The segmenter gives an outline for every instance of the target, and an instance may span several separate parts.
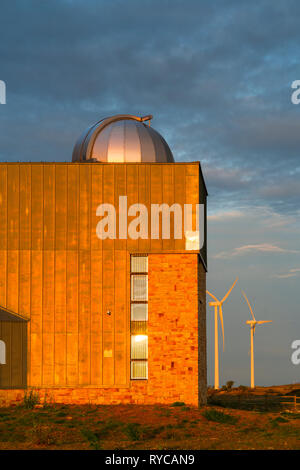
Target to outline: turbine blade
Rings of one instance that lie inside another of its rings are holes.
[[[214,300],[218,302],[218,299],[211,293],[207,290],[206,289],[206,293],[211,296]]]
[[[222,304],[226,299],[227,299],[236,283],[238,279],[237,277],[236,279],[231,287],[221,301]]]
[[[254,321],[256,321],[255,316],[254,318],[254,314],[249,301],[244,291],[242,291],[244,297],[250,310],[252,316]]]
[[[223,316],[222,306],[220,303],[219,308],[219,313],[221,324],[222,329],[223,341],[223,353],[224,351],[224,331]]]
[[[268,321],[259,321],[256,323],[260,324],[263,324],[273,322],[270,320]]]

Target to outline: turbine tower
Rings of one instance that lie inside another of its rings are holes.
[[[256,325],[264,324],[272,322],[271,320],[267,321],[257,321],[254,316],[254,314],[249,301],[244,291],[242,291],[244,297],[250,310],[253,320],[246,321],[246,324],[250,325],[250,344],[251,364],[251,388],[255,388],[254,379],[254,336]]]
[[[216,390],[219,389],[219,359],[218,336],[218,312],[219,314],[221,323],[223,339],[223,352],[224,350],[224,335],[223,312],[222,305],[230,294],[238,279],[237,277],[236,279],[231,287],[220,302],[213,294],[206,290],[207,294],[211,296],[215,300],[210,302],[209,301],[209,305],[214,307],[215,333],[215,376],[214,387]]]

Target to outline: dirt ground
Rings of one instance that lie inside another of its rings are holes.
[[[283,405],[274,411],[270,401],[267,408],[248,410],[233,407],[225,401],[220,406],[214,404],[214,399],[236,395],[242,395],[238,402],[242,407],[251,394],[235,390],[229,392],[210,393],[209,405],[201,408],[189,407],[182,403],[175,403],[169,406],[151,406],[129,405],[98,406],[92,405],[73,406],[54,404],[36,404],[28,402],[21,405],[0,408],[0,450],[9,449],[94,449],[114,450],[121,449],[149,449],[153,450],[188,449],[300,449],[300,412],[287,405]],[[300,384],[291,386],[260,388],[255,391],[253,395],[280,395],[300,390]]]

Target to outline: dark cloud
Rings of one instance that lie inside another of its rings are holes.
[[[282,0],[253,2],[242,0],[216,0],[212,2],[195,0],[52,0],[47,2],[39,0],[1,0],[0,12],[0,79],[7,83],[7,105],[0,105],[0,161],[70,161],[74,143],[85,128],[102,117],[117,113],[154,114],[153,126],[165,136],[177,160],[201,160],[209,193],[208,253],[209,257],[208,289],[218,294],[226,291],[238,274],[239,281],[224,309],[226,347],[227,351],[222,357],[221,381],[238,380],[242,383],[249,383],[247,348],[250,333],[244,324],[249,313],[241,298],[240,288],[246,289],[248,297],[257,305],[259,318],[273,319],[272,329],[259,333],[256,342],[256,373],[258,384],[292,383],[296,371],[289,358],[290,344],[296,338],[299,310],[298,300],[299,238],[300,107],[291,103],[291,83],[300,78],[300,53],[299,2]],[[213,337],[213,313],[208,307],[208,338]],[[242,256],[215,256],[221,253],[237,253],[237,249],[248,247]],[[269,254],[252,248],[280,247]],[[213,341],[208,341],[208,363],[213,355]]]
[[[300,38],[298,19],[300,8],[296,1],[262,1],[257,4],[242,1],[188,2],[178,0],[80,1],[72,0],[44,2],[33,0],[11,2],[5,0],[1,2],[0,41],[1,79],[7,83],[7,105],[0,107],[0,160],[50,160],[69,161],[75,139],[87,126],[105,115],[121,112],[154,115],[153,125],[167,138],[177,160],[201,160],[206,177],[213,208],[240,202],[245,203],[269,204],[279,210],[292,212],[298,209],[297,172],[289,186],[291,175],[300,166],[299,107],[291,104],[291,82],[300,78],[298,45]]]

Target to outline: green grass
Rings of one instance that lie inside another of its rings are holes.
[[[226,414],[220,411],[213,409],[207,409],[203,414],[203,415],[207,420],[216,422],[224,424],[231,424],[233,425],[237,423],[237,418],[228,414]]]
[[[283,407],[281,403],[281,398],[277,396],[271,396],[267,395],[263,396],[258,396],[249,394],[231,395],[229,394],[225,395],[213,394],[208,397],[208,404],[214,406],[225,408],[237,409],[251,411],[258,411],[263,413],[270,412],[278,412],[282,411]]]
[[[76,405],[64,406],[58,404],[50,407],[26,408],[22,405],[6,408],[0,408],[0,449],[115,449],[166,449],[244,449],[248,448],[263,449],[300,449],[300,413],[273,413],[268,415],[255,411],[228,410],[210,406],[199,409],[191,406],[189,410],[184,410],[185,405],[173,406],[163,405],[159,407],[132,405],[100,406]]]
[[[125,426],[124,431],[125,435],[127,436],[129,440],[136,441],[140,440],[141,436],[141,425],[138,423],[130,423]]]
[[[95,433],[89,429],[85,428],[81,430],[82,437],[83,436],[89,444],[91,449],[98,450],[102,449],[101,448],[99,440],[99,436]]]
[[[283,416],[290,419],[300,419],[300,413],[284,412],[283,413],[282,411],[281,416]]]
[[[287,423],[288,421],[288,420],[281,416],[279,416],[271,420],[272,423]]]

